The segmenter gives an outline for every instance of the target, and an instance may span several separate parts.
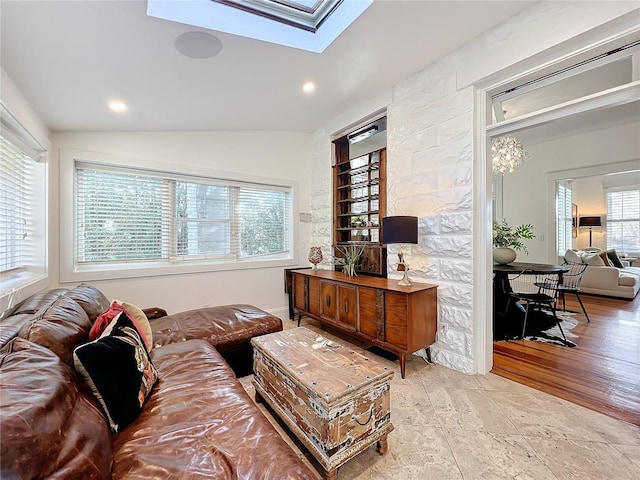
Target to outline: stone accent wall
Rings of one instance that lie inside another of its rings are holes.
[[[329,262],[331,258],[332,224],[332,150],[333,146],[330,141],[331,133],[321,129],[315,133],[312,141],[311,188],[312,231],[309,245],[320,246],[323,252],[323,262],[317,268],[331,268]]]
[[[438,363],[466,373],[473,373],[472,263],[473,169],[473,89],[469,87],[462,90],[456,88],[456,57],[449,57],[431,65],[394,87],[394,101],[387,109],[388,121],[388,190],[387,211],[389,215],[413,215],[419,217],[419,243],[407,251],[405,246],[405,259],[410,268],[410,277],[415,281],[438,284],[439,316],[437,342],[432,348],[433,359]],[[397,260],[395,247],[391,246],[388,251],[389,277],[400,277],[394,270]]]

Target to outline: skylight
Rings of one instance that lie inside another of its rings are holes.
[[[361,14],[372,4],[374,0],[196,0],[182,1],[148,0],[147,14],[154,17],[269,42],[319,53],[323,51]]]

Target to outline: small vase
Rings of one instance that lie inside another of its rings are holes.
[[[507,247],[496,247],[493,251],[493,260],[497,263],[501,265],[506,265],[514,261],[517,255],[515,250]]]
[[[323,256],[322,252],[321,247],[317,246],[311,246],[310,249],[308,257],[308,261],[313,264],[313,271],[317,270],[317,264],[321,262],[323,260]]]

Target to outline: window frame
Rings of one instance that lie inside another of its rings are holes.
[[[60,283],[158,276],[275,267],[286,267],[298,264],[298,222],[294,221],[298,218],[298,185],[295,181],[219,171],[206,168],[181,164],[179,173],[174,165],[155,161],[63,148],[60,152],[60,279]],[[211,259],[191,259],[177,262],[173,261],[145,261],[120,264],[78,265],[75,256],[75,201],[74,197],[75,185],[75,170],[77,162],[101,165],[118,169],[142,170],[157,175],[184,179],[189,177],[242,183],[269,185],[291,190],[291,227],[290,252],[286,258],[234,261]]]
[[[34,161],[27,194],[33,195],[29,202],[30,213],[29,218],[29,242],[26,248],[30,251],[27,264],[6,273],[0,276],[0,318],[10,311],[13,306],[27,297],[47,287],[49,282],[48,273],[48,243],[49,239],[48,226],[48,191],[48,161],[47,152],[48,144],[35,138],[2,104],[1,108],[2,114],[2,136]]]
[[[556,252],[558,256],[563,256],[567,249],[573,248],[573,231],[575,227],[572,223],[578,220],[573,215],[573,189],[572,187],[573,179],[562,179],[556,181]]]
[[[609,213],[609,195],[611,194],[625,192],[640,192],[640,187],[622,186],[619,187],[604,188],[605,200],[604,202],[606,211],[605,219],[606,218],[604,227],[606,235],[606,246],[607,250],[616,249],[619,253],[637,255],[640,251],[636,249],[624,249],[624,251],[620,251],[619,247],[611,246],[609,243],[609,227],[613,224],[619,224],[635,222],[639,224],[640,228],[640,214],[637,218],[612,219]]]

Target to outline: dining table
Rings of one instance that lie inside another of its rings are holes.
[[[508,275],[516,275],[520,274],[527,275],[550,274],[557,273],[561,284],[563,272],[567,271],[567,266],[552,264],[518,262],[513,262],[505,265],[494,263],[493,268],[493,322],[494,340],[500,340],[514,337],[519,332],[521,333],[526,309],[518,302],[510,301],[511,286]]]

